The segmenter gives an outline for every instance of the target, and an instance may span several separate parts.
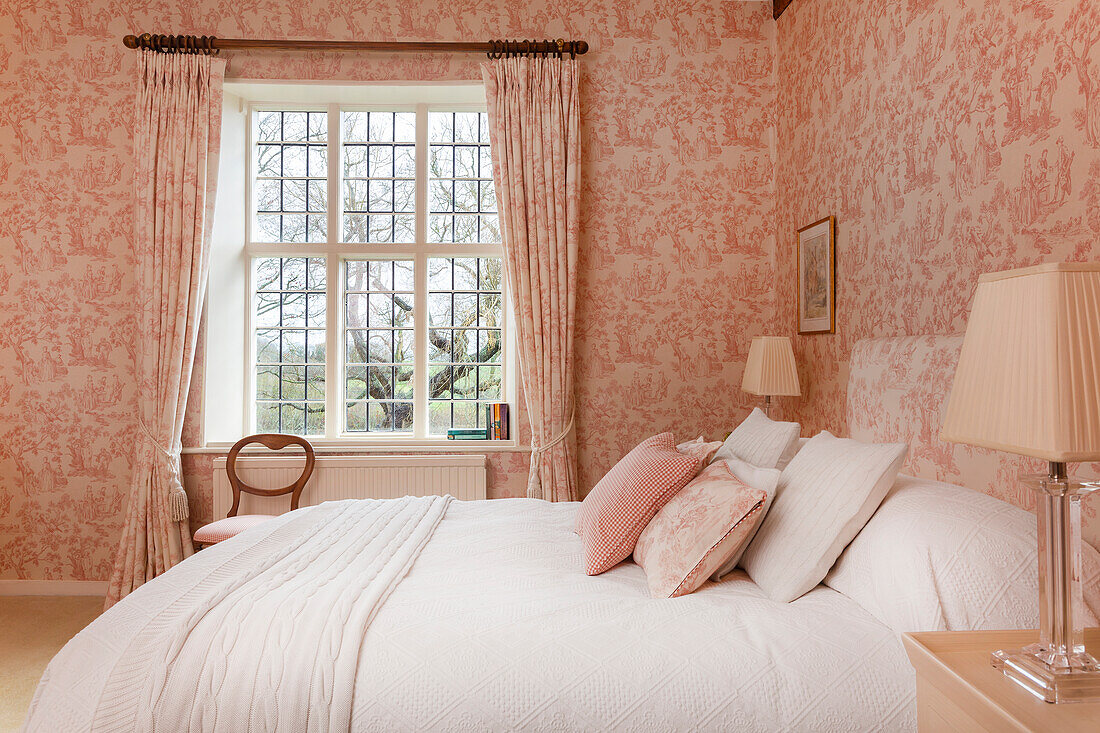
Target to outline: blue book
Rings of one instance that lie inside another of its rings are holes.
[[[487,433],[485,429],[452,429],[447,431],[447,440],[483,440],[487,439]]]

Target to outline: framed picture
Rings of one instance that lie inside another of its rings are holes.
[[[798,230],[798,313],[800,334],[835,333],[835,217],[829,216]]]

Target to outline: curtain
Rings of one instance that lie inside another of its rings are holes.
[[[188,523],[187,497],[181,484],[180,457],[182,428],[208,268],[210,235],[220,133],[224,61],[207,55],[167,54],[141,50],[141,77],[134,142],[135,162],[135,237],[137,333],[136,352],[139,427],[127,513],[105,604],[109,607],[136,588],[194,553]]]
[[[495,59],[481,66],[486,88],[490,136],[507,282],[513,300],[518,338],[518,362],[532,433],[532,456],[527,496],[555,501],[577,500],[573,341],[574,333],[579,215],[579,131],[578,64],[575,59],[518,57]]]

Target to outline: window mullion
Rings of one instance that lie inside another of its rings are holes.
[[[341,157],[341,134],[340,109],[335,103],[327,106],[327,228],[326,273],[326,329],[325,432],[326,438],[337,438],[344,430],[343,391],[343,351],[340,347],[343,318],[341,277],[342,267],[339,250],[335,245],[340,241],[342,201],[340,194],[342,162]]]
[[[254,179],[258,166],[255,144],[253,138],[256,134],[256,112],[251,104],[248,109],[245,142],[248,151],[245,187],[245,251],[245,283],[246,291],[244,320],[245,358],[243,435],[254,434],[256,430],[257,396],[256,373],[256,337],[254,322],[255,301],[254,259],[250,254],[250,248],[255,210]]]
[[[415,152],[416,170],[415,221],[417,249],[415,260],[414,334],[416,347],[414,353],[414,437],[427,438],[429,413],[428,406],[428,303],[427,295],[428,283],[427,258],[424,251],[427,238],[428,204],[428,120],[427,105],[421,104],[416,107],[416,143]]]

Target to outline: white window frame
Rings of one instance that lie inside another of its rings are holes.
[[[244,140],[247,169],[244,176],[245,210],[242,255],[236,259],[244,266],[244,311],[241,315],[244,381],[241,409],[243,435],[256,432],[256,364],[254,259],[265,257],[324,257],[326,262],[326,287],[325,436],[307,436],[314,445],[339,449],[414,447],[431,447],[484,452],[486,448],[508,449],[517,446],[517,440],[454,441],[428,434],[429,329],[428,324],[428,258],[503,257],[502,245],[428,243],[428,163],[429,159],[428,112],[485,112],[485,103],[448,101],[455,96],[470,97],[470,85],[456,94],[455,85],[324,87],[317,85],[289,85],[239,84],[246,96],[241,102],[246,128]],[[344,266],[345,260],[382,260],[409,259],[414,262],[414,376],[414,428],[412,433],[345,432]],[[416,150],[415,244],[341,243],[343,229],[341,112],[346,111],[416,112]],[[322,243],[268,243],[252,241],[256,212],[254,194],[257,148],[254,138],[257,112],[270,111],[326,111],[328,124],[327,241]],[[501,353],[501,399],[510,404],[510,435],[515,436],[516,384],[515,346],[511,326],[511,300],[506,284],[502,284]],[[385,103],[362,101],[363,97],[406,99]],[[223,447],[228,441],[204,442],[207,448]],[[329,101],[311,104],[313,98]]]

